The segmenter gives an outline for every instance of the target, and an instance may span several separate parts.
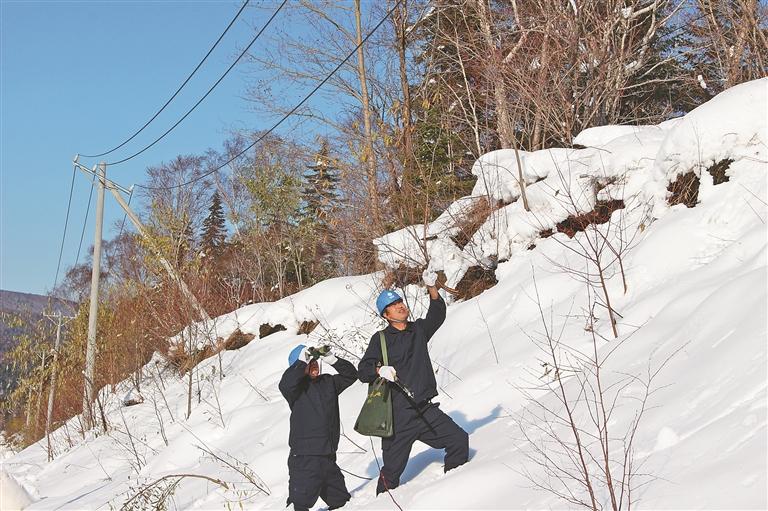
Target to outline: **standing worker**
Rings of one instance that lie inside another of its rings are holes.
[[[331,354],[329,347],[314,348],[298,345],[288,356],[289,368],[284,372],[278,387],[291,408],[289,441],[290,453],[288,461],[289,477],[289,494],[287,505],[293,503],[295,511],[306,511],[313,506],[319,496],[332,509],[342,508],[351,497],[347,490],[343,476],[336,462],[336,456],[340,435],[338,396],[357,379],[357,371],[352,363]],[[328,363],[339,373],[335,375],[321,374],[321,363]]]
[[[391,382],[394,435],[382,439],[383,463],[377,485],[377,494],[397,487],[408,460],[413,443],[418,440],[434,448],[445,449],[444,468],[446,472],[467,462],[469,453],[468,434],[460,427],[431,400],[437,396],[436,382],[427,347],[427,343],[444,321],[446,316],[446,305],[435,286],[437,277],[435,272],[427,270],[422,275],[430,297],[430,302],[426,317],[412,322],[408,321],[409,309],[398,294],[389,290],[382,291],[377,300],[377,308],[380,315],[389,322],[383,331],[385,339],[389,365],[382,366],[382,353],[379,333],[374,334],[363,357],[358,366],[359,377],[362,382],[371,383],[379,376]]]

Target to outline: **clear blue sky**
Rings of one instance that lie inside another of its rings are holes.
[[[75,153],[92,154],[112,148],[141,126],[182,82],[225,28],[242,3],[230,0],[212,1],[117,2],[95,1],[0,1],[0,120],[0,289],[43,294],[53,286]],[[130,162],[107,170],[109,177],[124,185],[144,182],[145,167],[167,161],[180,154],[200,154],[210,147],[218,149],[231,129],[264,129],[270,125],[253,112],[243,97],[249,81],[255,80],[254,69],[247,64],[236,67],[199,108],[159,144]],[[254,35],[253,26],[261,27],[276,3],[251,1],[263,8],[247,8],[203,68],[168,109],[132,143],[111,155],[124,157],[143,147],[177,120],[206,91]],[[75,261],[91,183],[78,172],[60,276]],[[122,212],[108,193],[105,202],[105,240],[113,237]],[[80,260],[93,243],[93,210],[88,221]],[[256,52],[267,34],[251,48]],[[83,160],[90,168],[97,161]],[[278,22],[267,30],[282,28]]]

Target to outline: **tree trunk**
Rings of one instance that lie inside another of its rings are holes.
[[[32,389],[30,385],[27,395],[26,409],[25,418],[25,431],[29,432],[30,430],[31,419],[32,409]]]
[[[507,102],[507,94],[506,87],[501,77],[497,76],[492,79],[494,98],[497,116],[497,130],[502,148],[512,148],[514,144],[513,141],[514,134],[513,133],[511,119]],[[481,29],[488,54],[489,62],[496,70],[500,69],[500,63],[498,57],[498,52],[494,43],[489,12],[484,0],[475,0],[477,10]]]
[[[514,148],[517,162],[518,180],[524,207],[526,211],[530,211],[528,204],[521,164],[510,115],[506,87],[502,76],[488,77],[492,80],[497,119],[497,130],[502,148]],[[481,28],[491,65],[497,70],[501,69],[502,64],[498,58],[498,52],[493,40],[490,15],[484,0],[475,0]]]
[[[354,4],[356,28],[357,56],[357,66],[361,92],[362,109],[364,124],[364,159],[367,167],[368,193],[374,224],[374,232],[378,234],[382,227],[378,196],[377,175],[377,167],[373,144],[373,135],[370,106],[362,41],[361,12],[360,0],[355,0]]]
[[[407,35],[406,31],[407,23],[407,0],[402,0],[401,6],[396,10],[394,19],[396,35],[396,47],[398,55],[400,81],[403,97],[402,110],[401,108],[402,120],[401,148],[403,155],[403,165],[404,173],[408,173],[411,169],[413,162],[412,117],[412,104],[406,66],[407,58],[406,54],[407,42]],[[395,182],[395,189],[398,188]]]
[[[544,127],[548,110],[543,103],[536,109],[533,134],[530,149],[533,150],[539,150],[544,148]],[[544,40],[542,44],[542,49],[540,55],[540,65],[537,79],[538,83],[537,91],[543,92],[545,83],[547,76],[547,70],[549,63],[549,39],[550,25],[547,23],[544,33]]]

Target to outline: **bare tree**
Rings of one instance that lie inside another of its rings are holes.
[[[360,94],[364,127],[364,145],[363,160],[367,168],[368,190],[368,199],[370,203],[375,226],[381,226],[381,215],[379,209],[378,184],[376,157],[374,150],[372,119],[364,52],[362,45],[363,37],[361,21],[361,7],[360,0],[354,0],[355,34],[357,46],[357,71],[360,84]]]
[[[528,336],[542,354],[543,375],[530,373],[530,384],[517,387],[530,402],[517,417],[521,438],[527,447],[526,456],[532,465],[520,471],[535,487],[556,496],[571,505],[597,511],[608,507],[613,510],[632,509],[638,502],[637,490],[653,481],[653,477],[644,473],[635,452],[635,440],[654,392],[658,390],[655,381],[662,370],[682,347],[656,362],[650,355],[645,372],[636,374],[609,369],[611,359],[632,336],[628,334],[607,349],[596,334],[590,310],[595,302],[591,288],[587,287],[587,309],[583,311],[589,324],[587,339],[576,339],[569,335],[568,324],[577,318],[570,310],[561,325],[555,326],[553,310],[547,318],[533,275],[533,285],[543,333]],[[626,416],[628,407],[632,410],[627,419],[620,420],[615,416],[621,407]]]
[[[626,212],[624,189],[627,176],[612,176],[574,175],[560,164],[556,164],[555,169],[559,183],[556,190],[544,180],[543,185],[549,187],[552,197],[567,217],[556,223],[556,230],[567,234],[568,240],[556,235],[553,239],[567,250],[566,254],[577,255],[577,262],[561,261],[552,261],[557,267],[587,285],[600,296],[594,302],[605,310],[610,322],[613,337],[618,339],[619,333],[617,325],[619,314],[612,305],[610,281],[617,273],[621,275],[624,293],[628,288],[624,264],[625,255],[635,246],[638,234],[643,230],[649,211],[648,205],[631,200],[631,218]],[[552,219],[539,218],[541,225],[552,225]]]
[[[179,156],[171,162],[148,168],[149,184],[142,191],[146,206],[144,223],[153,247],[161,253],[178,271],[185,269],[193,259],[195,236],[201,226],[210,192],[210,183],[207,178],[199,179],[205,171],[205,159],[200,156]],[[183,183],[193,182],[187,185]]]

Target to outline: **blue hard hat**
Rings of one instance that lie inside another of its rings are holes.
[[[383,315],[383,313],[386,307],[398,301],[402,301],[402,297],[397,293],[393,291],[389,290],[385,290],[380,293],[377,299],[376,304],[379,315]]]
[[[288,365],[291,366],[297,361],[302,350],[306,348],[306,346],[302,344],[299,344],[291,351],[288,357]]]

